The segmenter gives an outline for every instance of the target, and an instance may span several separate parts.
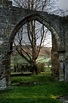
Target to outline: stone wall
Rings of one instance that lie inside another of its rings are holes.
[[[0,6],[12,6],[12,1],[4,0],[0,0]]]

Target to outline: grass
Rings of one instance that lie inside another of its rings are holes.
[[[11,79],[13,83],[12,86],[12,88],[10,90],[0,91],[0,103],[62,103],[57,99],[56,98],[60,96],[68,95],[68,82],[63,82],[55,81],[53,77],[52,77],[48,71],[44,72],[46,73],[42,73],[38,75],[30,76],[13,77]],[[16,86],[18,85],[13,85],[14,83],[18,83],[16,82],[21,83],[23,84]]]
[[[43,63],[43,62],[46,63],[50,60],[50,58],[46,58],[46,55],[42,55],[43,56],[39,56],[37,59],[38,62]]]

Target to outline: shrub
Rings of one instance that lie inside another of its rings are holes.
[[[38,73],[44,72],[45,70],[45,63],[38,63]]]

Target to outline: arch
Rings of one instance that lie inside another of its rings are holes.
[[[49,29],[51,32],[52,33],[54,34],[57,41],[57,45],[59,49],[60,44],[60,40],[58,31],[56,29],[52,24],[52,22],[48,19],[50,18],[45,17],[42,15],[39,14],[41,13],[33,13],[29,15],[24,18],[18,22],[16,26],[14,28],[11,34],[9,39],[10,47],[10,51],[12,51],[12,46],[14,38],[16,34],[21,27],[28,22],[32,21],[33,20],[37,20],[38,21]]]

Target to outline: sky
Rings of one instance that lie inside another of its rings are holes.
[[[57,0],[59,1],[55,0],[57,1],[57,5],[61,8],[65,10],[68,9],[68,0]]]
[[[46,8],[47,12],[58,15],[63,16],[64,16],[68,15],[68,0],[50,0],[50,1],[47,6]],[[59,10],[60,9],[62,10]]]

